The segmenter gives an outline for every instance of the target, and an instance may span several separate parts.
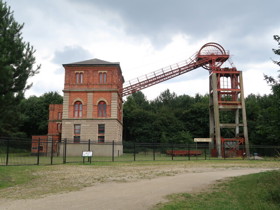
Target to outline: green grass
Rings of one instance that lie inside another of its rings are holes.
[[[141,179],[147,177],[153,177],[162,176],[167,168],[189,169],[206,167],[207,168],[241,168],[279,168],[279,161],[261,161],[239,160],[201,160],[181,161],[183,160],[163,161],[120,161],[116,162],[106,161],[102,161],[92,162],[92,164],[78,162],[55,165],[43,165],[39,166],[35,165],[15,166],[0,166],[0,197],[7,198],[23,199],[28,198],[38,197],[49,194],[73,191],[81,189],[86,186],[91,186],[96,183],[111,182],[111,175],[115,176],[116,180],[120,180],[124,176],[133,177]],[[182,195],[177,195],[173,198],[179,198],[179,201],[186,197],[193,197],[187,193]],[[277,198],[277,194],[271,192],[271,198]],[[277,176],[276,180],[274,182],[278,181],[280,177]],[[137,171],[142,172],[140,177]],[[109,174],[107,176],[103,174]]]
[[[42,170],[42,167],[34,166],[1,166],[0,169],[0,189],[11,187],[29,182],[37,177],[34,173],[35,171]]]
[[[33,156],[29,153],[19,153],[9,153],[8,165],[37,165],[37,155]],[[157,152],[154,156],[152,152],[147,153],[141,152],[142,153],[137,153],[135,157],[135,161],[172,161],[172,156],[171,156]],[[210,158],[208,153],[207,156],[203,155],[195,157],[195,156],[188,157],[180,156],[174,156],[173,159],[175,161],[187,161],[192,160],[190,161],[211,160],[216,160],[221,161],[222,159],[215,158],[211,157]],[[134,153],[126,153],[124,154],[113,158],[115,162],[131,161],[134,161]],[[112,156],[105,157],[97,156],[92,156],[92,162],[99,162],[112,161]],[[84,159],[80,156],[73,157],[67,156],[66,161],[68,163],[82,163]],[[51,164],[51,157],[41,156],[39,158],[39,165],[47,165]],[[53,164],[63,164],[63,156],[53,156]],[[6,165],[6,156],[4,153],[0,155],[0,165]],[[242,160],[239,156],[235,158],[226,158],[227,161],[231,161]],[[278,161],[271,157],[264,157],[263,161]],[[259,159],[255,161],[260,161]],[[246,161],[248,160],[243,160]],[[250,160],[253,161],[255,160]]]
[[[244,210],[242,209],[250,210],[265,209],[276,210],[280,210],[280,170],[276,171],[264,172],[261,173],[232,178],[230,181],[224,181],[216,185],[211,189],[205,192],[197,194],[177,194],[169,196],[170,202],[157,206],[156,209],[167,210],[175,210],[186,209],[199,210],[203,209],[220,210],[224,210],[228,209],[233,210]]]

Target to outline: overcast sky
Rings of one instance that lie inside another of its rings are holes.
[[[33,83],[33,87],[26,92],[26,96],[35,95],[39,96],[50,91],[57,91],[62,94],[64,82],[64,73],[63,64],[96,58],[107,61],[120,63],[124,77],[126,81],[161,68],[189,58],[199,50],[201,46],[208,42],[216,42],[220,44],[231,53],[233,63],[238,69],[243,71],[244,78],[245,94],[270,94],[270,88],[264,80],[263,74],[276,76],[278,68],[270,59],[280,59],[272,53],[272,48],[277,48],[277,43],[273,39],[273,35],[280,34],[280,17],[279,12],[280,0],[150,0],[38,0],[7,0],[8,4],[14,12],[14,16],[17,22],[24,23],[23,34],[24,41],[30,42],[36,50],[35,56],[37,63],[42,65],[40,73],[28,81]],[[197,93],[204,94],[208,92],[208,72],[200,68],[189,73],[146,89],[143,91],[148,99],[153,99],[168,88],[178,95],[187,94],[193,96]]]

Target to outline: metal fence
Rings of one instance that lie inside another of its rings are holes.
[[[39,139],[36,141],[30,139],[0,138],[0,166],[17,165],[44,165],[55,164],[78,163],[90,164],[95,162],[106,161],[169,161],[176,160],[180,161],[201,160],[217,160],[221,159],[232,160],[248,159],[253,160],[280,160],[280,146],[250,145],[250,156],[239,156],[229,148],[225,147],[222,148],[222,158],[213,157],[213,151],[208,144],[172,144],[148,143],[126,142],[116,142],[114,141],[103,143],[91,140],[81,141],[77,143],[67,139],[59,141],[44,139]],[[241,151],[245,151],[242,145],[239,145],[238,150]],[[90,151],[91,153],[86,153]]]

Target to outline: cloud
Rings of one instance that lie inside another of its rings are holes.
[[[81,61],[91,59],[93,58],[93,56],[89,51],[85,49],[80,46],[65,46],[62,50],[58,50],[54,52],[54,56],[52,60],[55,64],[60,64],[58,65],[69,63]]]
[[[237,36],[249,34],[265,30],[274,25],[278,15],[278,8],[275,6],[279,4],[277,0],[273,0],[269,2],[250,0],[245,1],[241,0],[228,0],[230,1],[218,0],[209,1],[201,0],[191,0],[187,1],[183,0],[166,1],[158,0],[147,1],[139,0],[134,1],[126,0],[81,0],[80,3],[92,8],[94,6],[99,8],[103,11],[111,11],[118,14],[122,19],[126,25],[126,31],[135,35],[141,35],[153,37],[170,37],[175,33],[181,32],[193,36],[202,38],[216,31],[224,30],[225,27],[234,26],[237,30],[232,31],[232,36]],[[74,0],[70,0],[69,2],[74,2]]]
[[[25,23],[23,30],[24,40],[29,42],[36,50],[36,59],[42,66],[40,73],[29,80],[35,84],[29,92],[39,95],[56,87],[60,91],[64,84],[61,64],[96,58],[113,62],[120,62],[124,76],[126,81],[161,68],[187,59],[193,54],[198,51],[203,44],[214,41],[220,43],[226,50],[230,50],[235,67],[247,74],[245,84],[253,84],[252,80],[263,80],[262,74],[258,74],[252,70],[252,66],[270,70],[270,58],[274,56],[271,49],[277,47],[277,43],[273,39],[273,35],[279,33],[280,27],[278,16],[279,0],[264,1],[218,0],[209,1],[203,0],[175,0],[171,1],[149,0],[78,0],[43,0],[39,1],[33,0],[24,0],[18,1],[6,0],[14,12],[15,19],[20,23]],[[151,88],[161,87],[165,89],[171,85],[178,89],[176,93],[182,92],[184,82],[191,82],[191,86],[200,93],[204,93],[202,89],[194,85],[208,79],[208,72],[199,69]],[[52,81],[55,76],[56,85],[46,82],[46,80]],[[256,93],[259,87],[247,89]],[[151,95],[153,91],[147,91]],[[254,77],[249,75],[255,73]]]

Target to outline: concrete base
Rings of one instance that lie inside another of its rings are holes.
[[[116,157],[120,155],[123,155],[123,145],[117,144],[118,145],[114,145],[114,152],[113,149],[113,145],[111,144],[103,144],[99,143],[101,144],[94,144],[90,145],[90,151],[93,151],[93,156],[111,156],[114,154],[115,158]],[[88,144],[70,143],[69,143],[66,145],[66,156],[82,156],[83,151],[88,151]],[[64,147],[65,145],[62,143],[60,143],[59,148],[59,156],[63,156],[64,152]]]

